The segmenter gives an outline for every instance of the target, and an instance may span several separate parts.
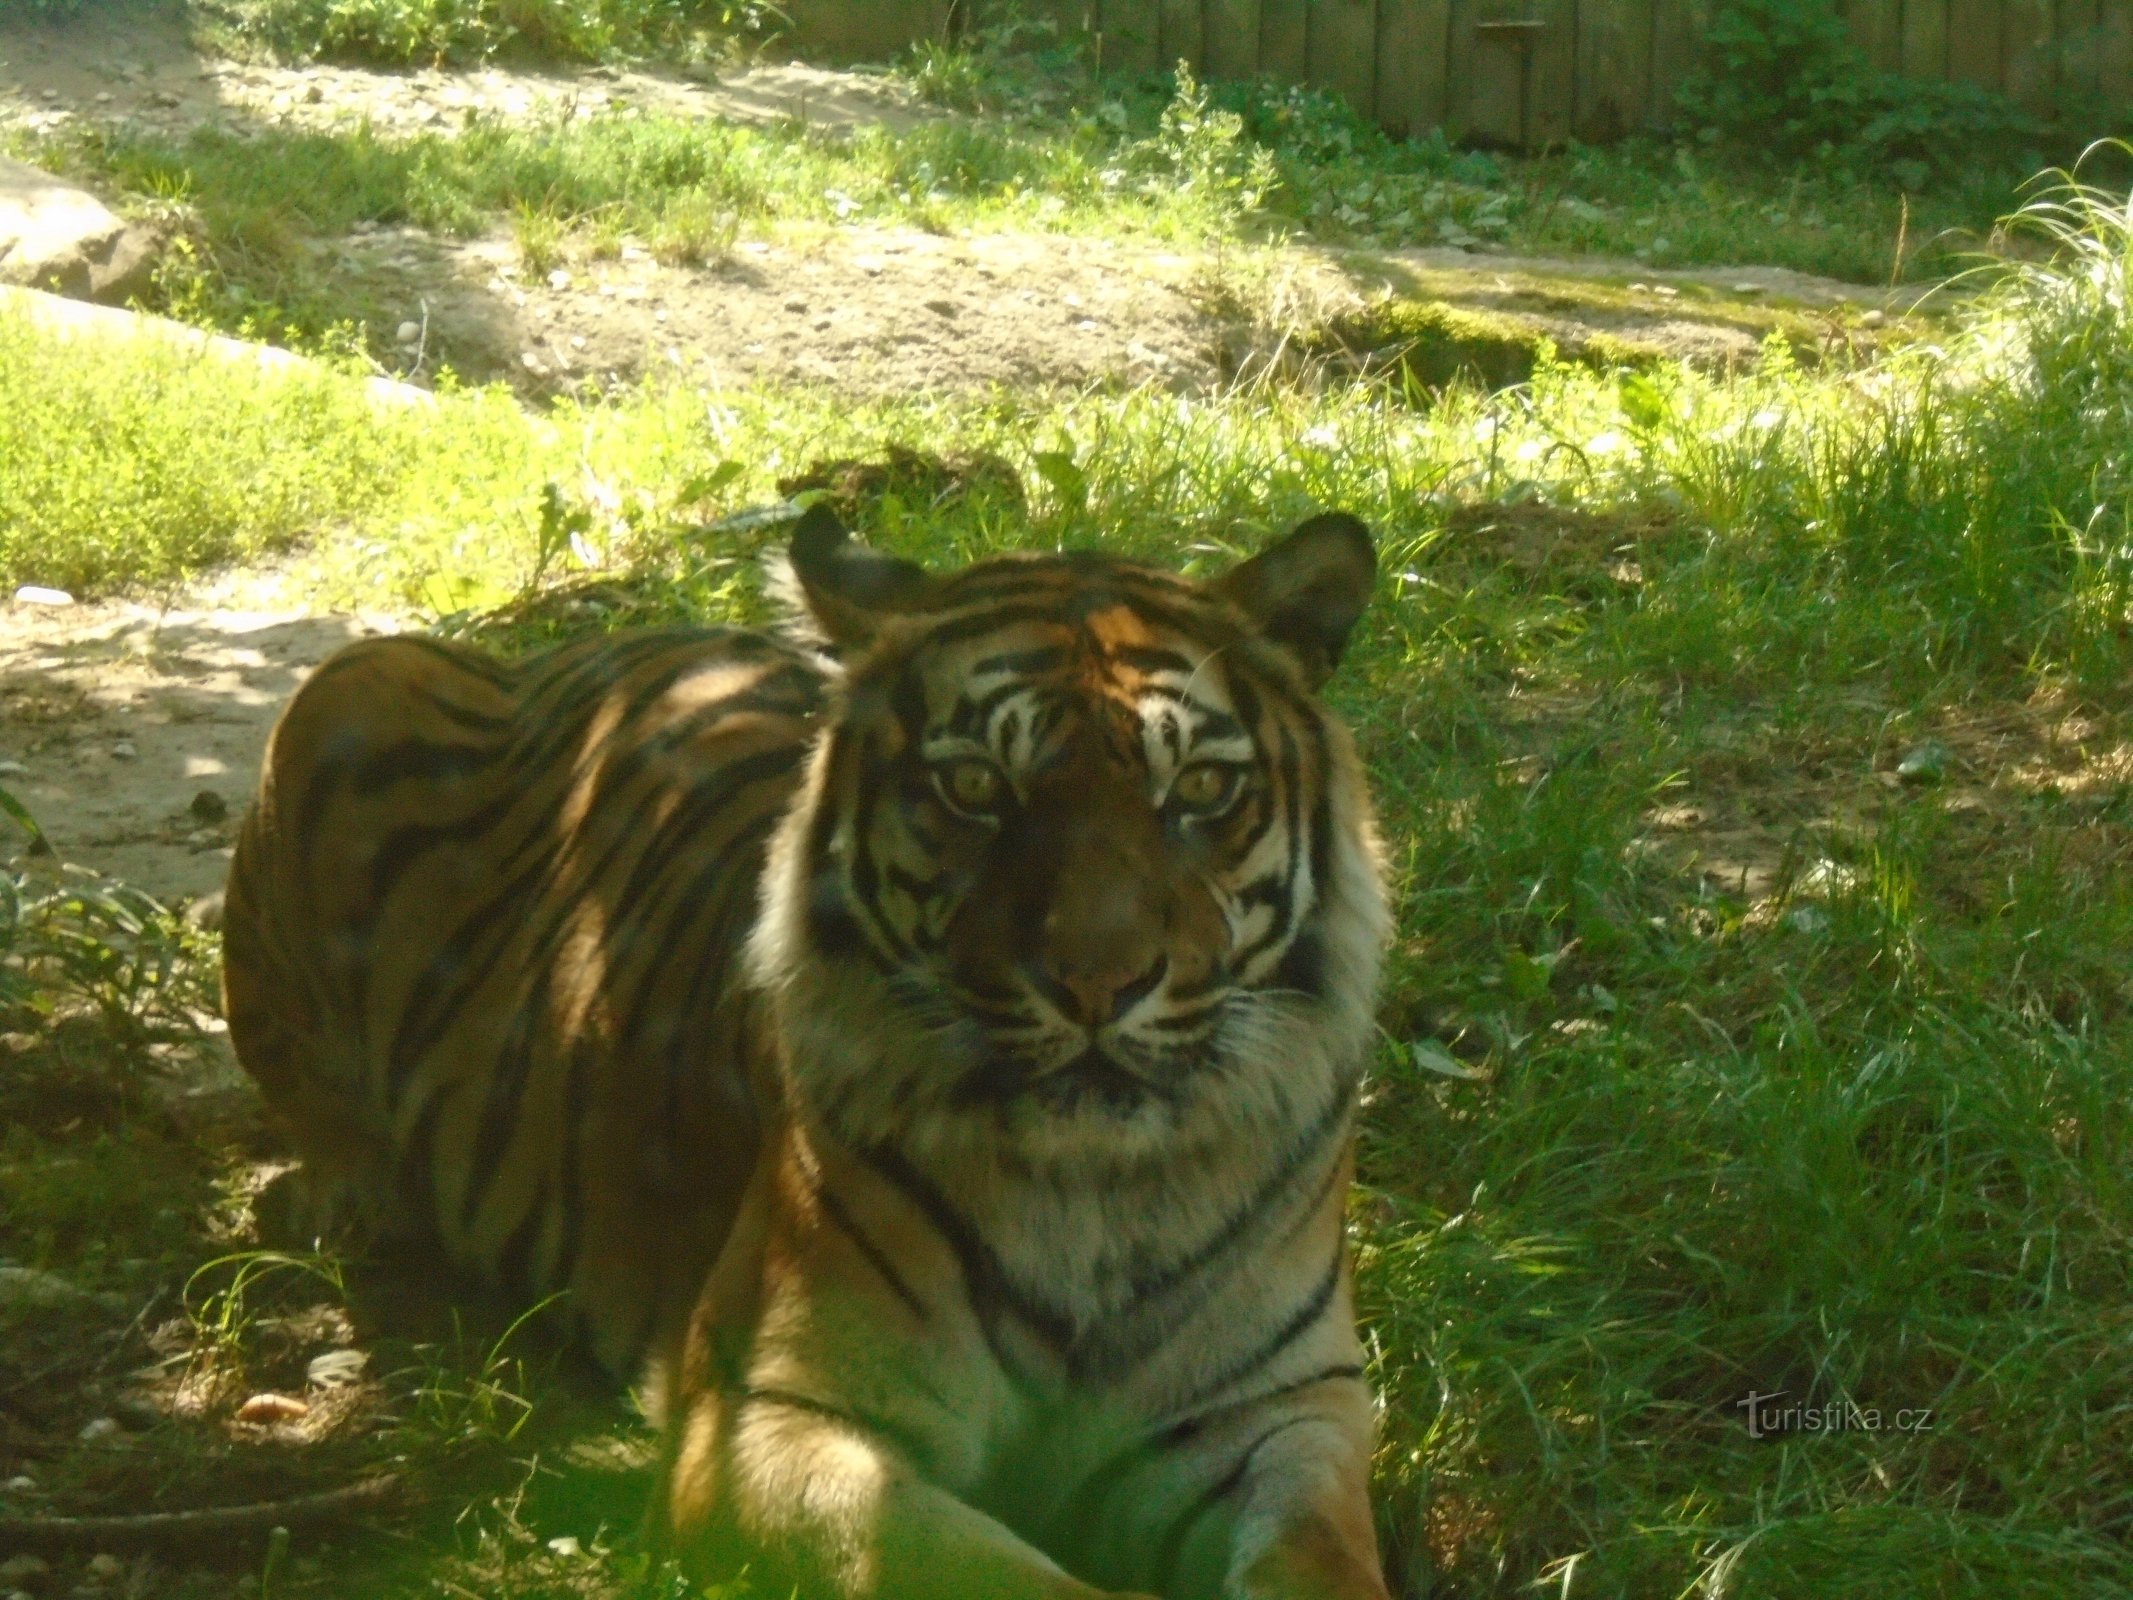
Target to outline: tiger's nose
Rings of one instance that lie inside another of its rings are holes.
[[[1158,987],[1167,968],[1167,958],[1158,952],[1150,961],[1113,960],[1096,963],[1064,962],[1054,959],[1045,961],[1040,977],[1049,998],[1073,1021],[1091,1028],[1113,1021]]]

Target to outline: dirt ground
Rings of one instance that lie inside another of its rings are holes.
[[[132,602],[54,607],[16,602],[0,605],[0,782],[32,810],[62,859],[120,878],[175,906],[195,902],[221,890],[235,827],[256,785],[259,761],[273,717],[310,669],[342,643],[394,627],[390,619],[209,606],[164,612]]]

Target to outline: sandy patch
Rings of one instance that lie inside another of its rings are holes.
[[[350,640],[393,628],[388,619],[215,609],[165,611],[125,602],[55,608],[0,602],[0,780],[29,807],[63,859],[117,877],[173,904],[219,891],[226,873],[235,827],[256,786],[260,757],[274,716],[315,664]]]

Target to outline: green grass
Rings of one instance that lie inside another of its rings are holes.
[[[493,394],[446,394],[431,414],[374,410],[346,374],[258,381],[1,330],[0,517],[8,575],[48,582],[68,549],[82,583],[166,580],[206,560],[299,544],[298,575],[331,597],[416,607],[507,646],[659,615],[761,619],[757,533],[716,526],[811,460],[912,441],[1001,454],[1027,491],[942,506],[891,496],[863,519],[873,541],[940,564],[1008,548],[1094,543],[1208,571],[1315,506],[1348,506],[1379,529],[1385,581],[1333,696],[1359,732],[1389,839],[1400,913],[1355,1214],[1374,1374],[1387,1399],[1378,1465],[1383,1531],[1410,1595],[2118,1596],[2133,1586],[2133,1386],[2123,1344],[2133,1320],[2133,1001],[2120,954],[2133,939],[2124,688],[2133,678],[2132,221],[2122,198],[2067,193],[2041,220],[2060,259],[2020,271],[1944,348],[1803,372],[1778,344],[1743,377],[1543,365],[1517,390],[1255,387],[1204,399],[1156,393],[853,402],[837,392],[658,388],[532,418]],[[415,1548],[350,1556],[316,1592],[622,1593],[629,1579],[629,1474],[572,1461],[629,1429],[535,1381],[531,1433],[488,1334],[402,1385],[411,1412],[483,1440],[465,1531],[423,1520]],[[55,1115],[7,1146],[8,1251],[94,1277],[83,1218],[106,1206],[182,1264],[207,1259],[207,1234],[173,1239],[111,1195],[129,1122],[70,1135]],[[1771,1394],[1878,1413],[1878,1429],[1749,1438],[1741,1400]],[[190,1144],[166,1181],[195,1192],[223,1158]],[[503,614],[470,616],[540,573],[541,589]]]

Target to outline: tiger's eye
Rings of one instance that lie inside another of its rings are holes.
[[[1171,794],[1180,807],[1190,811],[1203,812],[1218,807],[1231,791],[1233,780],[1233,770],[1217,763],[1203,762],[1186,768],[1173,783]]]
[[[997,809],[1005,797],[1006,781],[998,768],[983,760],[960,760],[940,770],[938,780],[947,799],[957,808],[971,813],[988,813]]]

